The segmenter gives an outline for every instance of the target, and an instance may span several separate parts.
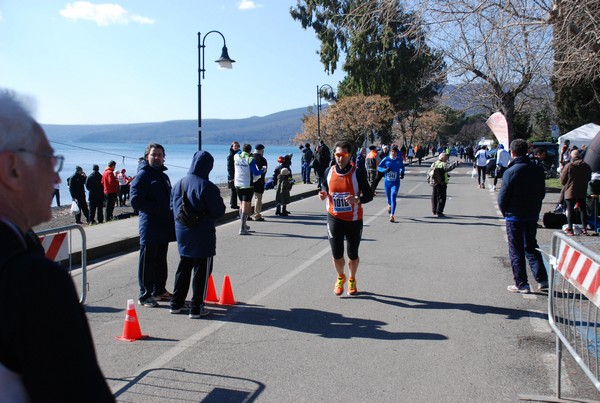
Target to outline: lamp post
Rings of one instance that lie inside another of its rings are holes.
[[[221,56],[218,60],[214,61],[219,64],[219,68],[224,69],[232,69],[232,63],[236,61],[229,57],[225,39],[225,38],[221,32],[213,30],[210,31],[202,37],[200,32],[198,32],[198,105],[198,149],[202,150],[202,127],[201,104],[201,83],[204,78],[205,69],[204,60],[205,62],[204,51],[205,47],[204,42],[207,36],[212,33],[218,33],[222,38],[224,44],[222,50]]]
[[[321,139],[320,132],[320,111],[322,103],[321,102],[321,92],[323,88],[327,87],[331,90],[332,96],[333,94],[334,92],[332,87],[328,84],[324,84],[320,86],[317,85],[317,111],[318,135],[318,139],[319,143]],[[331,100],[335,99],[332,97]]]

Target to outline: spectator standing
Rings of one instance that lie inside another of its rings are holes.
[[[324,178],[324,173],[326,169],[330,166],[331,160],[331,154],[330,150],[322,140],[319,145],[318,153],[316,157],[317,161],[316,162],[316,166],[315,171],[318,178],[317,188],[321,190],[321,183]]]
[[[148,307],[158,307],[157,301],[170,301],[173,295],[166,290],[168,270],[167,259],[168,243],[175,240],[175,227],[173,213],[171,209],[171,184],[168,176],[163,172],[168,169],[164,166],[165,150],[161,144],[152,143],[147,146],[144,155],[144,159],[138,172],[131,184],[131,205],[139,211],[140,252],[139,259],[138,279],[140,288],[138,304]]]
[[[292,180],[290,170],[284,167],[282,167],[278,176],[278,180],[276,194],[276,215],[281,216],[287,216],[290,214],[286,209],[286,205],[290,203],[290,199],[292,184]]]
[[[527,155],[527,142],[522,139],[516,139],[511,142],[511,155],[513,159],[503,176],[503,184],[498,195],[498,206],[505,220],[509,254],[514,280],[514,284],[507,286],[508,291],[526,294],[530,292],[526,269],[526,258],[537,282],[539,290],[548,290],[548,277],[536,239],[537,225],[545,193],[545,177],[543,169],[536,164],[532,163]]]
[[[227,159],[228,185],[231,192],[230,195],[230,205],[231,209],[239,209],[238,202],[238,197],[236,189],[234,182],[235,171],[234,164],[234,156],[240,152],[240,144],[234,140],[231,145]]]
[[[407,150],[407,158],[410,166],[411,164],[412,166],[412,160],[414,159],[415,155],[414,149],[412,145],[410,145]]]
[[[477,152],[474,157],[474,166],[477,170],[478,178],[478,185],[481,189],[485,189],[486,175],[487,160],[489,159],[489,155],[487,151],[487,146],[483,145]]]
[[[0,312],[0,402],[114,402],[111,392],[98,365],[92,337],[85,313],[70,275],[63,267],[45,257],[44,250],[32,228],[52,218],[51,205],[54,186],[58,181],[64,158],[54,153],[42,128],[18,101],[15,93],[0,89],[0,195],[0,291],[7,301],[19,302],[6,305]],[[51,298],[39,299],[51,292]]]
[[[432,188],[432,196],[431,201],[433,214],[439,217],[444,217],[444,210],[447,197],[447,187],[449,180],[449,176],[447,172],[451,171],[457,167],[460,163],[459,159],[453,163],[448,163],[449,155],[445,153],[441,153],[438,157],[438,160],[432,164],[428,173],[428,180]]]
[[[106,205],[105,217],[107,222],[113,219],[113,213],[117,198],[117,193],[119,189],[119,184],[114,172],[117,162],[110,160],[102,175],[102,182],[104,190],[105,201]]]
[[[234,165],[235,169],[234,182],[240,203],[240,211],[241,225],[239,235],[250,235],[249,228],[247,221],[251,213],[251,203],[254,191],[252,183],[253,175],[258,176],[267,171],[264,167],[262,171],[257,168],[256,162],[249,152],[253,149],[250,144],[244,144],[242,148],[242,152],[234,155]]]
[[[261,214],[263,205],[262,200],[265,189],[265,175],[268,168],[268,164],[266,158],[264,158],[264,151],[265,147],[261,144],[257,144],[254,151],[253,155],[256,165],[259,170],[264,171],[258,177],[254,178],[253,186],[254,188],[254,197],[256,201],[254,209],[253,221],[265,221]]]
[[[389,221],[393,223],[395,220],[394,213],[395,215],[397,197],[400,187],[400,180],[404,178],[405,168],[402,158],[399,155],[399,150],[397,146],[393,146],[389,156],[385,157],[380,163],[377,169],[384,174],[384,185],[388,206],[388,214],[390,214]]]
[[[586,204],[587,190],[592,174],[591,168],[580,156],[579,150],[572,150],[569,158],[570,162],[565,165],[561,171],[560,180],[563,187],[563,191],[564,199],[566,203],[567,227],[565,234],[570,236],[574,236],[573,227],[575,216],[575,208],[579,209],[582,228],[582,234],[587,235],[587,211]]]
[[[117,175],[117,179],[119,183],[119,203],[120,207],[126,206],[126,202],[129,197],[129,190],[130,186],[129,183],[129,179],[126,174],[126,169],[122,169]]]
[[[62,181],[59,176],[58,182],[54,184],[54,187],[53,198],[56,198],[57,207],[59,207],[61,206],[60,201],[60,186],[62,182]]]
[[[173,296],[170,303],[170,313],[175,314],[183,311],[191,280],[192,295],[189,318],[197,319],[210,313],[203,304],[206,298],[207,282],[213,268],[213,258],[216,254],[216,237],[215,220],[220,218],[224,215],[226,208],[217,186],[209,180],[209,174],[212,170],[214,165],[214,159],[211,154],[205,151],[197,151],[194,155],[191,166],[186,176],[174,185],[172,192],[171,205],[173,211],[178,212],[184,202],[185,196],[185,203],[202,218],[196,226],[187,226],[178,219],[175,220],[175,229],[180,260],[175,277]]]
[[[77,203],[80,209],[79,213],[75,215],[75,219],[77,224],[82,224],[81,219],[82,213],[85,218],[88,225],[90,221],[89,216],[89,212],[86,200],[85,193],[85,187],[86,175],[81,166],[76,166],[75,172],[72,176],[67,179],[67,182],[72,199]]]
[[[344,239],[347,244],[348,265],[349,279],[347,293],[354,296],[357,292],[356,275],[359,264],[358,251],[362,235],[363,221],[363,213],[362,204],[370,202],[373,197],[366,175],[354,167],[350,163],[352,148],[351,144],[346,141],[337,142],[334,148],[335,164],[327,169],[325,173],[325,179],[322,183],[322,189],[319,193],[319,199],[326,200],[327,218],[327,231],[332,253],[333,264],[337,274],[336,282],[333,290],[335,295],[341,295],[346,281],[344,251]]]
[[[496,168],[495,175],[493,183],[492,190],[495,192],[498,179],[502,177],[508,166],[511,160],[510,152],[506,151],[501,143],[498,147],[498,151],[496,157]]]
[[[310,143],[306,143],[301,150],[302,154],[301,161],[301,170],[303,183],[310,184],[311,182],[310,176],[312,164],[314,157],[313,151],[311,149]]]
[[[356,165],[358,169],[362,171],[365,175],[367,174],[366,165],[366,149],[363,147],[361,147],[358,152],[356,156]]]
[[[566,164],[570,162],[571,156],[570,140],[566,139],[561,149],[560,154],[560,164],[561,168],[565,166]]]
[[[380,160],[377,152],[377,148],[374,144],[369,147],[369,152],[366,157],[366,164],[365,162],[366,167],[368,180],[370,185],[372,186],[378,174],[378,167]]]
[[[104,219],[103,211],[104,195],[104,189],[102,183],[102,176],[99,172],[99,165],[93,164],[92,173],[87,177],[85,185],[88,191],[88,196],[90,212],[89,214],[90,224],[103,223]],[[97,215],[97,221],[95,219]]]

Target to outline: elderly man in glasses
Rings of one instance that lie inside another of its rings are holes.
[[[328,236],[332,251],[334,268],[338,274],[334,288],[334,295],[341,295],[346,281],[344,251],[344,238],[347,243],[348,267],[349,273],[347,295],[354,295],[358,292],[356,284],[356,274],[359,263],[358,250],[362,235],[363,219],[363,213],[362,204],[367,203],[373,199],[372,192],[366,174],[349,163],[352,153],[352,145],[345,141],[339,141],[334,147],[335,164],[326,170],[321,185],[322,190],[318,193],[321,200],[327,200],[326,206],[328,214],[327,219]]]
[[[0,88],[0,195],[0,291],[10,304],[4,304],[0,312],[0,401],[77,401],[110,402],[114,400],[97,363],[92,337],[86,317],[69,274],[55,263],[45,258],[43,248],[31,228],[52,218],[51,203],[55,184],[59,181],[58,171],[62,168],[63,157],[55,155],[42,129],[12,92]]]

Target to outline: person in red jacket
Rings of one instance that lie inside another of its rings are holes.
[[[104,171],[102,175],[102,184],[104,188],[105,199],[106,203],[105,218],[108,223],[113,217],[113,213],[116,201],[119,188],[119,183],[117,178],[114,173],[116,162],[111,160],[108,164]]]

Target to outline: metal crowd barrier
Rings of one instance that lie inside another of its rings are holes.
[[[568,351],[599,392],[600,384],[599,378],[600,370],[600,333],[600,317],[599,313],[600,301],[600,255],[579,244],[571,237],[567,236],[561,232],[554,232],[551,247],[551,255],[546,254],[549,260],[550,269],[549,274],[548,315],[549,323],[556,336],[557,375],[556,382],[556,400],[538,396],[521,397],[521,400],[550,401],[563,401],[561,395],[561,367],[563,346]]]
[[[81,286],[79,303],[84,304],[87,292],[87,251],[86,235],[83,227],[77,224],[70,225],[39,231],[35,234],[41,239],[43,239],[42,243],[45,247],[46,251],[46,256],[52,260],[54,260],[66,269],[73,275],[73,271],[81,267]],[[72,234],[74,230],[80,231],[81,247],[79,250],[73,247],[73,238]],[[60,253],[66,246],[66,257]],[[47,238],[50,241],[46,242]]]

